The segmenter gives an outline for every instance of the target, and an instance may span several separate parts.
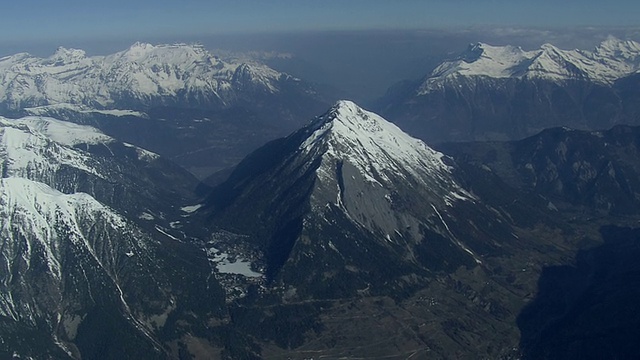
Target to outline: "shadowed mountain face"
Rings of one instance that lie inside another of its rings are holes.
[[[604,245],[579,252],[575,265],[544,268],[539,281],[539,290],[535,298],[518,317],[518,325],[522,332],[521,347],[524,359],[586,359],[623,358],[627,359],[640,357],[640,351],[637,345],[640,341],[640,307],[637,300],[640,295],[640,267],[637,260],[640,255],[640,229],[606,226],[601,228]]]
[[[498,176],[511,186],[537,195],[562,220],[587,239],[602,239],[605,243],[580,252],[570,265],[544,267],[541,273],[535,298],[518,316],[518,325],[522,333],[520,345],[525,359],[573,359],[634,358],[638,357],[637,344],[638,308],[635,300],[638,296],[639,268],[635,265],[639,252],[640,239],[638,229],[608,225],[600,226],[598,233],[588,229],[601,224],[619,223],[636,227],[640,195],[638,145],[640,141],[639,127],[617,126],[610,130],[594,132],[571,130],[564,128],[550,129],[532,137],[516,142],[454,143],[443,144],[438,148],[451,156],[459,163],[481,168]],[[590,221],[582,223],[579,219],[586,217]]]
[[[640,128],[628,126],[616,126],[610,130],[593,132],[581,131],[559,128],[546,130],[539,134],[520,141],[512,142],[444,143],[438,148],[458,160],[488,168],[509,184],[517,188],[538,193],[549,199],[551,207],[568,209],[582,206],[583,211],[594,211],[601,214],[624,215],[636,215],[640,206],[640,167],[638,163],[640,143]]]
[[[454,176],[454,169],[440,153],[434,151],[418,140],[411,138],[383,119],[348,102],[339,102],[334,108],[307,127],[286,138],[270,144],[248,157],[210,199],[213,217],[217,223],[251,232],[257,244],[265,254],[268,277],[301,287],[300,292],[309,284],[319,283],[322,276],[327,296],[354,294],[358,287],[376,289],[384,278],[416,271],[448,269],[452,270],[461,265],[472,266],[483,263],[477,253],[490,253],[496,248],[466,233],[474,231],[457,217],[458,209],[481,208],[488,211],[473,195],[462,188]],[[323,267],[309,267],[303,259],[310,255],[319,260]],[[332,286],[352,284],[334,295],[329,290]],[[444,262],[422,247],[443,252]],[[348,269],[326,278],[335,266]],[[496,230],[510,235],[510,228],[496,224]],[[468,238],[472,244],[466,244],[462,238]],[[317,296],[314,291],[307,295]]]

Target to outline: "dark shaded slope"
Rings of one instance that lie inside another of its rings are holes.
[[[544,269],[539,281],[539,290],[535,298],[518,317],[518,325],[522,332],[521,347],[524,359],[632,359],[640,357],[640,306],[637,300],[640,295],[640,267],[637,260],[640,256],[640,229],[635,229],[606,226],[601,229],[604,244],[595,248],[583,251],[578,256],[575,265],[549,267]]]
[[[453,143],[443,144],[438,147],[460,161],[472,163],[490,169],[512,186],[541,194],[551,201],[550,206],[582,207],[583,211],[597,212],[603,214],[625,215],[636,214],[640,208],[640,165],[637,160],[640,156],[640,128],[620,125],[606,131],[590,132],[558,128],[546,130],[537,135],[515,142]]]

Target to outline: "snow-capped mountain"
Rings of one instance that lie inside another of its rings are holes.
[[[637,73],[640,69],[640,43],[609,38],[596,47],[594,51],[574,50],[562,50],[550,44],[543,44],[539,50],[526,51],[519,47],[509,46],[493,46],[482,43],[473,44],[457,59],[445,62],[434,69],[417,91],[420,96],[436,89],[447,81],[453,81],[458,76],[474,77],[540,79],[559,81],[568,80],[586,80],[596,83],[610,85],[618,79]]]
[[[148,267],[153,261],[151,247],[156,246],[150,238],[122,217],[87,194],[63,194],[43,184],[22,178],[11,177],[0,180],[0,201],[3,205],[0,213],[2,241],[0,315],[20,324],[46,331],[52,334],[52,340],[70,355],[78,355],[77,349],[71,344],[76,338],[78,327],[93,306],[114,307],[104,310],[115,316],[124,316],[140,329],[137,338],[144,338],[146,330],[130,307],[131,296],[137,291],[130,285],[147,286],[149,278],[156,270]],[[171,296],[165,292],[160,291],[155,294],[161,303],[167,303]],[[135,304],[138,312],[141,304]]]
[[[67,104],[98,109],[143,109],[153,106],[182,105],[191,107],[216,105],[222,107],[229,107],[240,97],[252,92],[278,93],[282,82],[298,80],[262,65],[237,63],[227,63],[212,55],[201,46],[181,44],[171,45],[154,45],[137,42],[127,50],[105,56],[87,56],[83,50],[60,48],[49,58],[38,58],[23,53],[0,59],[0,100],[9,110],[48,105]]]
[[[472,45],[456,59],[443,62],[421,80],[402,84],[392,88],[376,107],[381,113],[411,134],[429,142],[521,139],[535,134],[549,127],[564,126],[588,130],[599,130],[618,124],[637,124],[639,111],[636,103],[640,65],[640,43],[609,38],[592,51],[578,50],[563,50],[547,43],[537,50],[527,51],[515,46],[493,46],[481,43]]]
[[[373,279],[378,276],[393,278],[407,273],[456,267],[462,264],[473,267],[483,262],[482,258],[494,246],[492,236],[511,236],[508,225],[496,223],[501,216],[493,213],[457,180],[455,166],[447,157],[406,134],[393,124],[349,101],[340,101],[324,115],[288,137],[266,145],[246,158],[225,183],[215,189],[208,203],[214,222],[226,230],[247,235],[243,241],[253,243],[263,254],[267,277],[298,288],[298,294],[318,296],[344,296],[360,288],[380,289]],[[490,232],[469,225],[462,215],[463,211],[495,226]],[[320,280],[337,267],[351,269]],[[315,284],[322,283],[333,289],[336,293],[320,291]],[[310,266],[304,259],[309,257],[321,266]],[[343,288],[344,282],[351,282],[349,289]],[[437,256],[446,252],[447,261]]]
[[[187,236],[169,228],[188,228],[188,221],[180,207],[194,202],[196,181],[184,171],[148,151],[117,141],[94,128],[44,117],[28,117],[17,119],[0,118],[0,236],[0,315],[2,319],[0,353],[41,358],[95,358],[103,351],[124,356],[132,354],[166,356],[166,350],[159,345],[157,331],[165,325],[166,317],[158,316],[188,302],[182,295],[185,291],[184,274],[190,266],[208,268],[206,260],[195,257],[188,266],[174,260],[176,256],[183,258],[194,249],[182,243]],[[219,285],[212,280],[203,280],[209,293],[214,308],[224,302]],[[211,274],[201,272],[191,275],[195,282]]]
[[[85,192],[106,204],[135,216],[148,211],[165,211],[172,202],[185,197],[191,202],[194,195],[183,189],[196,188],[197,181],[168,161],[149,151],[115,140],[95,128],[46,117],[28,117],[17,119],[0,118],[0,154],[2,161],[0,168],[3,177],[19,177],[46,184],[52,188],[66,193]],[[181,181],[184,187],[174,187],[169,176],[174,177],[176,181]],[[164,206],[157,202],[164,202]]]

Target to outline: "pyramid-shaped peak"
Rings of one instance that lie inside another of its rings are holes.
[[[308,127],[302,130],[306,137],[298,147],[302,152],[308,154],[323,154],[326,160],[330,159],[348,162],[357,169],[368,179],[377,179],[389,180],[392,174],[405,173],[411,173],[414,178],[428,178],[433,177],[435,173],[445,173],[450,171],[449,167],[443,161],[444,155],[430,148],[422,141],[414,138],[402,131],[399,127],[376,114],[366,110],[351,101],[343,100],[337,102],[331,109]]]
[[[349,143],[353,146],[362,147],[371,147],[375,149],[382,147],[397,147],[403,145],[410,147],[425,147],[423,143],[405,133],[394,124],[386,120],[377,114],[366,110],[349,100],[340,100],[306,129],[312,133],[302,146],[305,147],[331,136],[336,142]]]

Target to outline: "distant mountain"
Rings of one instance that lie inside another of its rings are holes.
[[[635,102],[638,96],[637,80],[640,67],[640,43],[610,38],[599,45],[594,51],[574,50],[562,50],[547,43],[537,50],[528,51],[512,46],[493,46],[481,43],[470,45],[466,51],[453,60],[442,63],[421,81],[398,84],[379,102],[377,109],[408,132],[425,140],[433,142],[454,141],[518,139],[533,135],[549,127],[564,126],[593,130],[607,128],[620,123],[637,124],[638,107]]]
[[[101,110],[110,109],[126,109],[141,110],[160,106],[201,107],[229,107],[255,93],[277,94],[285,82],[299,82],[299,80],[273,70],[264,65],[241,63],[227,63],[212,55],[199,45],[154,45],[142,43],[136,43],[128,49],[111,55],[87,57],[83,50],[59,48],[50,58],[38,58],[23,53],[0,59],[1,74],[0,101],[9,110],[64,104]]]
[[[28,115],[50,116],[97,127],[114,137],[157,152],[173,159],[200,175],[207,175],[211,172],[233,165],[247,153],[265,142],[286,134],[302,125],[298,120],[309,118],[329,105],[327,97],[308,83],[255,62],[248,63],[223,61],[198,45],[156,45],[136,43],[127,50],[104,56],[88,56],[81,50],[60,48],[49,58],[39,58],[23,53],[0,59],[0,113],[14,117]]]
[[[183,233],[190,225],[181,206],[191,205],[197,200],[193,192],[197,182],[192,176],[155,154],[128,144],[121,143],[93,128],[43,117],[29,117],[18,119],[0,118],[0,234],[0,338],[0,355],[43,358],[165,357],[171,352],[160,344],[168,338],[180,338],[181,333],[173,329],[174,320],[167,320],[168,312],[175,312],[175,321],[184,318],[183,311],[200,311],[219,314],[225,301],[221,286],[214,280],[209,280],[211,268],[202,252],[195,252]],[[193,298],[207,295],[209,305],[195,309]]]

